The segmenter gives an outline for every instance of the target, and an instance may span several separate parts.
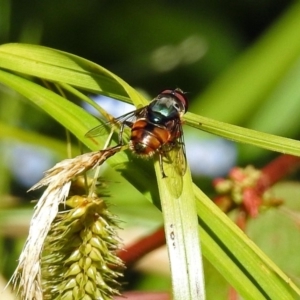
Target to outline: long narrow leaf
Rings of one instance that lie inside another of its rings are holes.
[[[160,165],[157,161],[155,166],[158,183],[163,214],[164,216],[164,223],[172,276],[173,298],[178,300],[182,299],[191,300],[196,299],[205,300],[204,274],[201,255],[200,240],[198,232],[198,224],[195,199],[192,188],[192,182],[189,169],[183,178],[175,172],[171,164],[164,163],[164,167],[167,175],[166,179],[161,177]]]
[[[139,94],[120,78],[107,70],[98,65],[80,57],[64,52],[45,47],[35,45],[17,44],[6,44],[0,46],[0,67],[2,68],[45,79],[50,81],[66,83],[76,87],[83,88],[89,91],[102,94],[114,98],[129,102],[133,101],[136,106],[146,102]]]
[[[191,126],[202,130],[210,133],[218,135],[237,142],[245,143],[253,145],[274,151],[293,155],[300,156],[300,141],[290,139],[269,134],[237,126],[207,118],[190,113],[189,112],[185,118],[187,124]]]

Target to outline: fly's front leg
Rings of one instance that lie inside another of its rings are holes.
[[[118,136],[118,144],[121,146],[125,145],[124,144],[123,139],[123,135],[125,124],[126,123],[122,123],[121,126]]]
[[[134,123],[126,121],[122,123],[120,129],[118,137],[118,144],[121,146],[125,145],[124,144],[123,135],[125,126],[129,126],[127,127],[131,128],[133,124]]]

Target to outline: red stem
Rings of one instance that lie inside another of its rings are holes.
[[[262,173],[261,177],[260,178],[257,183],[257,191],[261,194],[274,184],[294,171],[299,167],[300,163],[300,158],[295,156],[287,155],[280,155],[275,159],[265,166],[265,167],[261,169]]]
[[[148,236],[144,237],[133,244],[118,252],[118,255],[123,261],[126,265],[128,268],[144,256],[154,250],[163,245],[165,245],[166,242],[164,228],[162,227],[156,231]]]

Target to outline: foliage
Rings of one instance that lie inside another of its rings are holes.
[[[198,97],[192,96],[190,113],[185,118],[186,124],[238,141],[264,147],[272,150],[299,155],[299,142],[242,129],[229,124],[202,117],[199,114],[227,122],[246,125],[252,128],[293,137],[300,133],[297,125],[299,90],[298,78],[300,45],[298,37],[299,27],[299,4],[295,4],[266,34],[221,76],[216,80]],[[146,105],[146,100],[137,91],[129,86],[121,79],[105,69],[79,57],[42,47],[18,44],[8,44],[0,47],[0,79],[3,84],[20,93],[68,129],[90,149],[96,150],[104,144],[106,136],[97,138],[98,145],[84,138],[84,134],[99,123],[95,119],[76,105],[53,91],[57,90],[64,91],[68,99],[89,101],[82,91],[100,94],[139,105]],[[299,291],[295,285],[242,233],[222,214],[195,185],[192,192],[196,198],[200,235],[203,242],[203,254],[228,281],[246,298],[254,297],[258,299],[285,297],[293,299]],[[141,202],[135,202],[136,212],[129,212],[129,218],[135,214],[142,213],[147,204],[141,204],[145,198],[159,206],[157,184],[151,168],[151,162],[130,161],[134,158],[123,152],[108,159],[110,166],[121,174],[125,182],[129,183],[128,190],[132,191],[132,185],[138,191],[137,195]],[[64,143],[57,140],[43,140],[45,134],[40,134],[38,142],[30,132],[16,130],[7,116],[3,116],[5,127],[1,125],[0,132],[1,138],[11,138],[46,145],[62,153]],[[156,74],[148,82],[157,92],[161,87],[160,77],[146,62],[151,57],[150,53],[138,58],[138,48],[145,52],[141,37],[133,37],[131,42],[135,45],[136,53],[132,52],[131,70],[141,61],[142,69],[137,75],[143,77],[143,73]],[[40,121],[47,116],[31,106],[18,111],[11,101],[2,106],[2,111],[13,111],[15,120],[24,118],[24,112],[28,113],[29,126],[34,128],[37,123],[41,132],[50,130]],[[190,75],[184,65],[185,60],[181,57],[182,78],[194,78],[194,86],[185,82],[181,86],[181,80],[172,76],[163,82],[164,86],[178,84],[187,91],[198,84],[197,79],[201,70],[203,74],[209,74],[197,65]],[[173,50],[182,47],[180,40],[186,38],[186,33],[178,27],[167,41],[175,47],[167,48]],[[241,160],[247,162],[262,158],[262,152],[242,147]],[[136,75],[132,70],[122,77],[139,85]],[[226,55],[231,56],[239,47],[229,52],[232,45],[222,49]],[[213,65],[206,56],[202,66],[206,64],[214,71]],[[37,78],[50,83],[50,89],[43,87]],[[119,27],[118,36],[124,38],[126,29]],[[191,20],[187,31],[191,33],[196,26]],[[3,97],[19,98],[6,90]],[[161,43],[162,35],[152,42],[158,47]],[[125,66],[119,65],[116,69],[121,76]],[[116,50],[104,43],[103,48],[107,47],[107,52]],[[178,21],[184,17],[184,13],[173,17]],[[163,20],[163,13],[157,15],[158,20]],[[216,75],[211,72],[209,77],[213,79]],[[124,56],[129,49],[125,47],[123,51]],[[219,51],[213,58],[221,56]],[[8,188],[3,184],[2,190]],[[127,39],[122,43],[129,43]],[[128,204],[123,206],[127,209]]]

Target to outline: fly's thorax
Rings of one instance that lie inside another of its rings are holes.
[[[174,90],[165,90],[158,95],[148,106],[148,117],[151,122],[158,124],[162,124],[170,120],[179,119],[184,115],[187,110],[188,106],[188,102],[183,92],[179,88]]]
[[[150,121],[156,124],[163,124],[168,121],[180,118],[184,113],[184,108],[181,102],[175,98],[169,95],[166,95],[161,97],[154,100],[149,104],[148,111],[148,117]]]

